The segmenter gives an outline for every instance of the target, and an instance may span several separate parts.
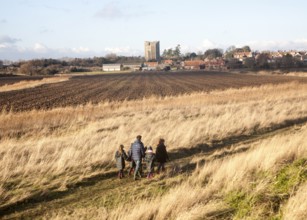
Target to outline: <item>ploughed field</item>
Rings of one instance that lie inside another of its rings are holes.
[[[112,101],[118,101],[136,99],[153,96],[170,96],[200,91],[210,91],[220,89],[237,88],[249,86],[257,86],[267,84],[276,84],[297,81],[307,83],[307,78],[280,76],[275,76],[245,75],[217,72],[179,72],[159,73],[152,72],[148,73],[114,74],[105,75],[75,76],[68,81],[51,84],[45,84],[34,88],[5,92],[0,92],[0,110],[3,109],[17,111],[22,111],[34,109],[48,109],[56,107],[71,106],[85,104],[89,102],[96,103],[107,100]],[[26,79],[17,77],[1,79],[0,86],[5,84],[6,79],[11,83],[18,82]]]

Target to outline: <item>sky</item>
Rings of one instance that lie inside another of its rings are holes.
[[[137,0],[0,0],[0,60],[25,60],[37,58],[89,57],[102,56],[111,53],[127,56],[144,56],[144,41],[160,41],[160,47],[161,53],[164,49],[173,48],[180,43],[182,52],[203,52],[208,49],[217,48],[225,49],[233,45],[237,47],[248,45],[254,50],[307,50],[307,0],[260,0],[256,1],[240,0],[221,0],[217,1],[199,0],[182,1],[178,0],[159,0],[153,1]]]

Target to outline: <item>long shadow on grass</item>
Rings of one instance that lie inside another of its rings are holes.
[[[277,132],[282,129],[290,127],[295,125],[299,125],[303,124],[307,122],[307,117],[297,119],[293,120],[287,120],[281,124],[275,125],[269,128],[261,129],[254,129],[257,131],[252,134],[248,135],[242,135],[226,138],[222,140],[217,140],[212,142],[211,145],[205,144],[199,144],[189,149],[184,148],[180,148],[176,150],[168,153],[172,161],[186,158],[195,155],[202,153],[210,153],[228,146],[248,141],[252,141],[265,135],[268,136],[273,134]],[[33,195],[25,199],[0,207],[0,217],[20,211],[26,210],[33,207],[34,205],[42,202],[46,202],[62,198],[75,192],[80,187],[86,187],[94,185],[99,182],[105,179],[113,178],[117,175],[115,171],[110,171],[105,173],[96,175],[92,177],[84,179],[80,182],[69,185],[67,185],[67,191],[53,191],[45,193],[40,192]],[[182,168],[184,172],[194,170],[196,166],[196,163],[191,163],[186,165]],[[237,151],[232,152],[223,154],[216,157],[223,157],[233,153],[236,153],[245,151],[249,148],[242,148]]]
[[[11,214],[15,212],[26,210],[33,207],[36,204],[38,204],[42,202],[48,202],[56,199],[60,199],[73,193],[81,187],[85,187],[94,185],[100,181],[105,179],[114,178],[115,175],[116,177],[116,172],[112,171],[111,171],[100,174],[87,178],[84,179],[80,182],[79,182],[72,184],[67,185],[67,190],[63,191],[54,191],[42,192],[38,192],[24,199],[18,201],[14,203],[6,205],[0,207],[0,218],[6,215]]]
[[[189,149],[185,148],[179,148],[174,151],[168,153],[171,159],[172,160],[177,160],[192,156],[192,155],[207,154],[211,153],[217,150],[225,147],[249,141],[254,141],[261,138],[265,138],[262,136],[270,136],[279,131],[283,129],[291,127],[295,125],[299,125],[303,124],[307,122],[307,117],[297,119],[284,121],[282,124],[277,124],[272,126],[268,128],[259,129],[255,128],[255,132],[251,134],[247,135],[242,135],[229,137],[221,140],[214,140],[210,145],[206,144],[199,144]],[[227,156],[248,150],[248,148],[242,148],[231,152],[226,152],[221,155],[214,156],[215,159]],[[196,163],[190,163],[181,168],[183,172],[185,172],[190,170],[194,170],[196,166]]]

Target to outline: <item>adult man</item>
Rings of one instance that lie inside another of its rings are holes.
[[[141,179],[141,171],[142,159],[145,155],[145,149],[143,143],[141,142],[142,136],[140,135],[139,134],[136,138],[135,142],[132,144],[131,151],[131,155],[132,159],[135,163],[136,165],[134,175],[134,180],[138,179],[137,178],[137,174]]]

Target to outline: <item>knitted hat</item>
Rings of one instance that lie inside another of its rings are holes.
[[[146,153],[153,153],[153,150],[151,146],[149,146],[146,151]]]

